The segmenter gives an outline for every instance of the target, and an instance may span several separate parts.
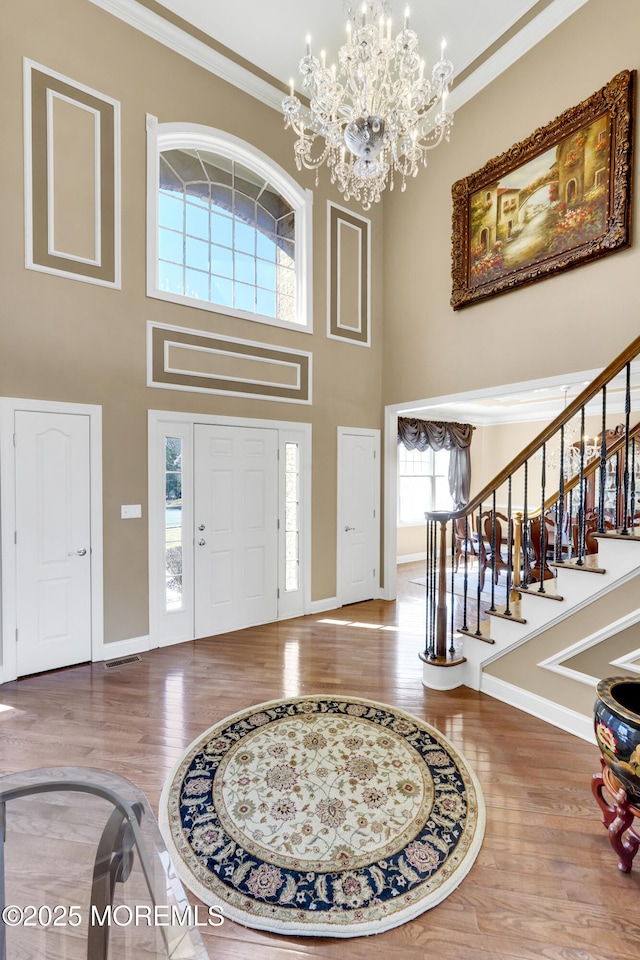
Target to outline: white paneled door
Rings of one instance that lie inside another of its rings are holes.
[[[90,660],[92,648],[91,589],[91,554],[90,419],[87,415],[15,411],[16,518],[15,523],[17,635],[17,675],[21,676]]]
[[[194,437],[195,467],[194,519],[195,533],[195,637],[204,637],[276,620],[278,615],[278,430],[218,425],[196,424]]]
[[[340,524],[339,535],[341,604],[349,604],[370,599],[377,596],[379,555],[379,520],[378,433],[348,432],[347,428],[342,428],[340,434],[340,467],[339,476]]]

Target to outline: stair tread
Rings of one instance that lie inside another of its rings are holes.
[[[485,612],[488,616],[492,616],[509,620],[521,623],[527,623],[526,619],[522,617],[521,602],[520,597],[518,594],[517,597],[511,600],[509,606],[510,614],[506,614],[506,604],[501,605],[494,610],[486,609]]]
[[[640,542],[640,527],[633,528],[630,528],[627,534],[621,534],[620,529],[616,530],[607,531],[604,533],[595,533],[591,536],[598,539],[621,539],[627,541],[631,541]]]
[[[490,636],[490,632],[491,626],[490,621],[485,620],[480,622],[480,634],[477,633],[474,627],[470,627],[466,630],[462,628],[458,628],[458,633],[470,637],[483,641],[490,644],[494,644],[495,642]]]
[[[578,565],[578,558],[570,558],[560,563],[551,560],[548,565],[558,569],[569,569],[581,572],[587,572],[599,574],[605,574],[606,570],[598,565],[598,554],[594,554],[584,556],[582,565]]]
[[[535,582],[527,587],[518,587],[517,589],[521,596],[534,596],[559,601],[565,600],[563,596],[558,594],[555,580],[548,579],[544,581],[544,592],[540,591],[540,586],[539,582]]]

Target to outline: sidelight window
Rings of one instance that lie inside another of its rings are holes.
[[[183,609],[183,534],[182,511],[182,474],[183,442],[181,438],[165,437],[165,608],[167,612]]]

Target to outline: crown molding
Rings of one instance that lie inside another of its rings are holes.
[[[120,19],[211,73],[228,82],[263,103],[279,112],[282,111],[283,90],[257,76],[252,72],[153,12],[133,0],[90,0],[90,2]]]
[[[544,10],[490,57],[478,66],[476,70],[458,86],[454,84],[448,99],[448,107],[454,112],[470,100],[585,4],[589,0],[557,0]]]

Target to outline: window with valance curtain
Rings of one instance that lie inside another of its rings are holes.
[[[474,427],[469,424],[428,421],[412,418],[398,417],[398,444],[403,444],[407,449],[423,451],[430,448],[436,451],[444,449],[450,451],[448,479],[452,499],[456,510],[462,507],[470,500],[470,481],[471,477],[470,446]]]

